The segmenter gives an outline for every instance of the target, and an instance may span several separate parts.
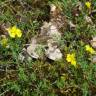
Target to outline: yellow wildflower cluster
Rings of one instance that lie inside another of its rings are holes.
[[[8,39],[4,36],[3,36],[0,42],[0,43],[3,47],[7,47]]]
[[[86,51],[92,54],[96,53],[95,52],[95,51],[90,45],[86,45],[85,47]]]
[[[20,29],[19,29],[15,26],[8,28],[7,30],[9,34],[9,36],[13,38],[18,37],[20,38],[22,35],[22,33]]]
[[[69,62],[74,66],[76,67],[76,64],[75,53],[71,53],[73,54],[67,54],[66,60],[68,61],[66,62]]]
[[[91,3],[88,1],[85,3],[86,7],[90,9],[91,7]]]

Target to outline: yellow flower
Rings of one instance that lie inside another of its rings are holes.
[[[86,51],[87,51],[92,54],[96,53],[95,52],[95,51],[90,45],[86,45],[85,47]]]
[[[69,62],[74,66],[76,67],[76,63],[75,54],[73,53],[71,54],[67,54],[66,60],[68,61],[66,62]]]
[[[3,47],[7,47],[8,43],[7,45],[8,42],[8,39],[5,37],[3,37],[0,42],[0,43]]]
[[[10,37],[15,38],[16,36],[20,38],[22,35],[22,33],[20,29],[19,29],[15,26],[12,27],[7,29],[8,32]]]
[[[91,7],[91,3],[87,1],[86,4],[85,2],[86,7],[90,9]]]

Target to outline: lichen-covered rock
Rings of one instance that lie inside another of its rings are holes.
[[[39,57],[39,56],[35,51],[35,50],[38,45],[32,45],[32,44],[26,49],[28,50],[26,50],[29,55],[33,58],[38,59]]]
[[[50,59],[55,61],[56,60],[62,59],[62,54],[59,48],[60,47],[56,47],[59,45],[59,42],[61,39],[62,34],[61,33],[59,29],[62,27],[66,27],[64,26],[65,22],[64,23],[65,18],[62,17],[64,16],[60,14],[60,10],[58,10],[58,9],[55,5],[51,4],[53,5],[50,5],[51,10],[50,11],[50,21],[48,22],[44,22],[42,27],[41,25],[41,27],[40,34],[37,36],[33,37],[29,45],[26,49],[26,51],[29,56],[29,57],[37,59],[40,59],[44,57],[44,58],[46,57]],[[24,60],[24,57],[23,58]]]
[[[54,36],[60,38],[61,40],[61,35],[56,26],[57,25],[51,24],[51,26],[49,28],[47,35],[53,38],[54,40]]]
[[[49,47],[47,51],[46,49],[46,56],[50,59],[55,61],[56,60],[62,59],[62,54],[60,50],[60,49],[55,46],[51,47]]]
[[[85,21],[90,24],[93,24],[91,17],[90,17],[86,15],[85,17]]]
[[[71,22],[73,21],[69,21],[68,23],[71,29],[72,28],[76,28],[76,25]]]
[[[96,36],[92,38],[94,39],[91,40],[91,43],[92,47],[96,49]]]
[[[93,56],[92,58],[92,62],[95,63],[96,63],[96,56]]]

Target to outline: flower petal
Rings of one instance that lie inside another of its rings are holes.
[[[20,29],[17,29],[16,32],[17,37],[21,38],[20,37],[22,36],[22,33]]]
[[[88,6],[86,7],[90,9],[91,7],[91,3],[90,2],[86,2],[85,5]]]
[[[73,65],[76,67],[76,60],[72,60],[71,63]]]

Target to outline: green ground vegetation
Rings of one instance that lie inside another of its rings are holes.
[[[20,38],[16,38],[12,39],[11,37],[8,37],[8,42],[7,42],[10,47],[11,48],[7,48],[4,46],[0,45],[0,96],[96,96],[96,63],[92,63],[92,58],[93,54],[90,53],[90,49],[87,53],[85,46],[89,44],[91,49],[90,41],[92,37],[96,36],[96,12],[92,13],[93,10],[96,10],[96,0],[89,0],[91,4],[91,8],[87,8],[86,4],[86,0],[0,0],[0,26],[3,25],[13,26],[15,25],[22,30],[22,37]],[[40,27],[41,27],[44,21],[49,21],[50,19],[50,11],[49,6],[51,3],[56,5],[57,6],[62,9],[63,14],[66,16],[67,20],[71,21],[76,25],[76,29],[70,29],[68,26],[63,32],[62,39],[60,42],[61,48],[63,55],[63,59],[58,61],[42,60],[34,60],[21,62],[18,58],[18,56],[25,44],[29,43],[31,38],[34,36],[39,34]],[[69,62],[67,62],[66,58],[67,54],[75,53],[74,61],[76,61],[76,66],[74,66]],[[75,12],[79,12],[76,9],[79,1],[82,3],[82,9],[78,16],[74,16]],[[86,15],[91,17],[92,21],[92,24],[88,23],[86,23],[85,17]],[[0,28],[0,35],[2,35],[2,28]]]

